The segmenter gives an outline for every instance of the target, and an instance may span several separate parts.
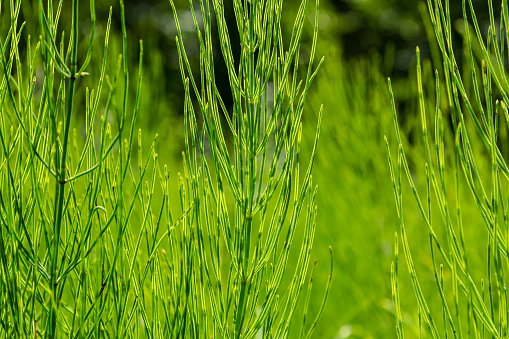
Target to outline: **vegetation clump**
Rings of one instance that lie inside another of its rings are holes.
[[[222,338],[289,337],[292,324],[301,337],[310,338],[323,311],[332,276],[332,263],[323,301],[310,322],[308,312],[314,268],[310,263],[317,213],[312,173],[321,119],[307,166],[300,156],[303,114],[308,92],[322,62],[314,63],[318,26],[318,1],[315,7],[313,40],[306,71],[301,73],[300,42],[309,5],[307,0],[301,2],[288,47],[284,47],[281,27],[282,1],[233,2],[241,45],[240,58],[234,59],[222,1],[200,1],[190,6],[200,48],[199,71],[193,70],[186,54],[177,13],[171,1],[175,17],[180,68],[185,89],[184,122],[185,150],[175,190],[168,167],[160,165],[155,136],[149,150],[142,148],[144,136],[136,126],[143,98],[143,42],[139,42],[139,61],[133,94],[124,3],[120,0],[121,40],[111,34],[113,9],[105,26],[96,22],[95,2],[90,0],[90,19],[83,25],[78,0],[71,1],[70,36],[62,30],[65,2],[34,3],[38,15],[37,42],[24,31],[37,20],[22,22],[22,1],[11,1],[8,13],[0,7],[0,16],[11,23],[1,41],[0,136],[0,337],[33,337],[56,338],[73,337]],[[216,84],[227,80],[234,101],[231,112],[224,104]],[[228,69],[228,79],[216,79],[213,59],[221,55]],[[121,42],[121,52],[112,59],[110,39],[114,47]],[[219,41],[214,41],[213,20],[217,26]],[[90,29],[85,41],[81,35],[85,26]],[[98,49],[99,34],[104,42]]]
[[[507,74],[506,70],[509,15],[507,1],[502,1],[500,14],[496,20],[493,4],[489,0],[489,24],[487,34],[483,35],[473,2],[463,1],[463,20],[453,22],[448,2],[428,1],[428,9],[442,64],[435,74],[435,97],[433,106],[428,103],[424,89],[433,79],[423,79],[419,49],[417,49],[417,84],[422,131],[421,156],[414,156],[410,164],[399,125],[390,83],[398,149],[395,163],[389,150],[389,160],[400,227],[396,235],[395,260],[392,266],[392,290],[398,338],[402,338],[405,323],[401,306],[398,260],[398,248],[400,239],[417,302],[419,318],[419,330],[433,337],[505,337],[509,334],[506,283],[509,236],[508,202],[509,174],[506,149],[507,135],[505,129],[509,126]],[[429,263],[433,276],[434,288],[423,288],[423,280],[415,266],[409,239],[413,235],[407,231],[402,184],[403,175],[407,178],[429,239]],[[455,38],[454,31],[461,32],[464,46],[463,53],[460,57],[454,44]],[[416,172],[425,177],[424,182],[416,182]],[[434,112],[432,120],[428,115],[430,107]]]

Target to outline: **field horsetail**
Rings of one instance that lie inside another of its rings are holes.
[[[233,5],[240,42],[240,55],[234,55],[222,0],[201,0],[189,4],[199,46],[199,68],[194,69],[186,53],[178,12],[173,2],[167,3],[168,13],[173,10],[177,36],[178,61],[184,87],[182,163],[177,177],[170,174],[170,167],[160,164],[156,133],[149,148],[141,147],[148,137],[137,126],[148,110],[143,102],[148,93],[142,80],[145,72],[143,41],[130,45],[124,0],[102,13],[94,1],[19,1],[0,2],[1,61],[0,103],[0,338],[253,338],[310,337],[321,317],[332,280],[332,248],[329,277],[318,308],[308,313],[316,264],[310,259],[317,220],[316,187],[311,179],[320,130],[321,108],[316,108],[319,121],[305,120],[317,126],[314,144],[302,143],[303,116],[307,95],[324,59],[315,62],[318,27],[318,2],[301,1],[289,40],[282,33],[282,0],[233,1]],[[313,41],[303,66],[301,36],[309,28]],[[227,108],[217,83],[229,83],[233,104]],[[219,78],[215,72],[216,59],[222,59],[227,68],[227,78]],[[304,162],[300,148],[309,148],[311,156]],[[133,64],[132,54],[139,56]]]

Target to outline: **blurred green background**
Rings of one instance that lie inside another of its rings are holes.
[[[392,79],[404,130],[409,139],[408,154],[423,154],[420,139],[412,137],[420,130],[418,113],[415,68],[415,47],[419,46],[424,60],[424,83],[434,86],[433,69],[440,66],[432,36],[425,27],[430,25],[426,6],[423,2],[399,0],[321,0],[317,57],[325,56],[325,63],[311,90],[304,117],[304,153],[311,150],[319,107],[324,105],[321,137],[314,172],[314,181],[319,187],[318,199],[319,213],[313,255],[318,261],[310,313],[315,314],[320,304],[328,273],[329,261],[328,246],[334,249],[335,270],[329,299],[315,333],[315,338],[395,338],[394,320],[391,297],[390,270],[394,247],[394,232],[399,229],[387,159],[384,135],[388,137],[391,147],[396,148],[387,77]],[[138,66],[139,38],[144,42],[144,78],[138,122],[147,146],[158,132],[158,158],[175,173],[181,168],[181,153],[184,147],[183,118],[183,91],[175,42],[176,30],[171,6],[167,0],[125,1],[128,32],[128,57],[134,76]],[[422,239],[427,239],[427,233],[414,204],[409,202],[405,208],[410,243],[416,244],[413,254],[424,290],[434,288],[433,274],[427,245],[422,245]],[[112,35],[109,54],[114,61],[121,49],[119,3],[115,0],[103,0],[96,3],[97,22],[96,33],[97,47],[102,45],[109,7],[113,6]],[[195,69],[199,69],[197,54],[199,49],[187,1],[176,1],[187,52]],[[406,333],[411,337],[418,332],[417,309],[409,278],[402,274],[400,285],[404,315]],[[284,30],[289,38],[299,1],[290,0],[283,2]],[[304,28],[303,58],[310,46],[314,13],[310,13],[309,19]],[[28,21],[37,14],[37,1],[26,2],[22,5],[22,17]],[[86,51],[90,26],[82,20],[80,51]],[[69,27],[70,4],[63,2],[61,27]],[[226,79],[224,66],[217,56],[216,79]],[[86,81],[93,81],[100,71],[100,62],[93,62],[90,67],[91,76]],[[229,84],[218,82],[227,107]],[[479,6],[477,14],[481,23],[487,16],[487,6]],[[88,3],[82,0],[80,14],[85,19],[89,14]],[[459,18],[461,5],[451,4],[452,18]],[[226,5],[229,24],[235,25],[231,6]],[[37,25],[27,25],[25,34],[36,35]],[[434,105],[434,90],[426,87],[430,105]],[[416,169],[416,180],[423,185],[423,169]],[[232,35],[232,44],[235,48],[236,36]],[[457,49],[462,47],[458,36]],[[402,263],[400,272],[407,271]],[[110,70],[115,62],[109,62]]]

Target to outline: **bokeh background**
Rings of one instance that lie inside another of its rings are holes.
[[[329,265],[328,246],[334,249],[335,270],[329,299],[315,333],[315,338],[395,338],[394,319],[391,297],[390,269],[394,256],[394,232],[399,229],[387,159],[384,134],[394,148],[395,139],[387,77],[391,77],[404,132],[407,137],[409,155],[422,153],[422,145],[414,136],[420,128],[417,101],[415,48],[421,49],[426,94],[432,104],[434,96],[433,70],[441,66],[425,2],[401,0],[321,0],[317,57],[325,56],[325,63],[311,90],[304,117],[304,153],[311,150],[320,104],[324,106],[321,138],[314,173],[314,181],[319,187],[318,201],[319,211],[313,254],[318,261],[310,313],[316,314],[325,288]],[[125,2],[129,52],[128,57],[134,73],[137,68],[140,38],[144,43],[144,79],[138,125],[142,129],[146,144],[150,144],[155,133],[159,133],[158,146],[160,163],[167,163],[174,173],[179,172],[183,146],[183,91],[175,42],[176,28],[170,4],[167,0],[146,0]],[[433,288],[433,273],[426,244],[421,244],[428,234],[413,203],[408,203],[406,214],[411,243],[416,245],[414,255],[424,291],[428,285]],[[96,3],[97,22],[96,36],[99,46],[103,40],[109,8],[113,8],[112,37],[110,41],[110,53],[115,59],[121,49],[119,3],[115,0],[103,0]],[[198,71],[198,47],[188,1],[176,1],[187,52],[194,67]],[[400,283],[405,326],[409,338],[418,333],[417,306],[409,278],[402,274]],[[300,1],[286,0],[283,8],[284,32],[289,37]],[[310,2],[310,16],[304,28],[303,49],[309,48],[314,17],[314,2]],[[24,1],[22,12],[25,19],[37,16],[37,1]],[[84,19],[80,27],[82,38],[80,49],[86,52],[89,27]],[[486,21],[487,3],[475,1],[479,22]],[[61,27],[69,27],[69,3],[63,1]],[[461,19],[461,1],[451,1],[452,20]],[[225,67],[219,60],[216,67],[216,79],[227,79]],[[229,1],[225,1],[229,25],[234,25],[234,16]],[[228,106],[228,83],[218,84]],[[80,15],[85,17],[89,12],[88,3],[81,1]],[[457,49],[461,51],[462,45],[460,30],[456,30]],[[92,63],[90,73],[99,72],[100,62]],[[35,34],[36,26],[27,26],[28,33]]]

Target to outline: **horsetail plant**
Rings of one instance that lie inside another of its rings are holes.
[[[59,29],[63,1],[55,9],[51,0],[44,4],[42,0],[37,3],[41,38],[34,43],[30,36],[22,41],[29,22],[20,23],[21,1],[11,1],[9,11],[0,8],[2,19],[10,22],[9,30],[1,42],[0,127],[0,337],[84,338],[89,337],[166,337],[173,331],[171,317],[159,318],[172,291],[162,281],[162,269],[158,248],[181,219],[173,220],[168,205],[168,170],[160,168],[153,143],[147,155],[141,152],[140,132],[135,130],[141,90],[143,45],[140,40],[139,76],[132,114],[128,99],[130,78],[127,59],[127,41],[123,2],[120,1],[123,54],[118,56],[113,74],[107,75],[108,57],[112,10],[104,27],[103,61],[97,52],[95,2],[90,0],[90,34],[86,54],[79,55],[79,0],[72,0],[72,20],[69,39]],[[131,167],[131,154],[136,146],[138,150],[139,171]],[[94,61],[100,63],[99,74],[86,72]],[[156,192],[162,192],[163,199],[155,199]],[[84,120],[78,130],[72,125]],[[122,95],[119,105],[117,91]],[[156,191],[158,179],[162,184]]]
[[[302,176],[300,155],[302,119],[307,93],[323,61],[313,67],[318,30],[318,0],[316,6],[313,38],[307,70],[301,78],[299,53],[301,48],[300,42],[308,7],[308,0],[301,2],[287,51],[283,45],[281,22],[282,0],[233,1],[233,5],[240,42],[240,55],[236,63],[224,11],[224,3],[218,0],[189,3],[200,48],[199,58],[200,62],[199,81],[195,79],[184,45],[176,8],[171,0],[178,34],[176,39],[183,82],[185,87],[185,114],[186,150],[184,154],[185,171],[180,182],[186,194],[184,210],[190,209],[185,222],[192,245],[188,263],[195,272],[190,285],[196,318],[186,324],[194,338],[209,335],[226,338],[250,338],[258,334],[264,337],[288,337],[290,328],[307,274],[316,223],[315,189],[312,184],[312,171],[319,132],[321,110],[312,154],[307,168]],[[215,67],[213,19],[217,26],[221,55],[227,69],[233,105],[230,111],[225,105],[218,88]],[[324,299],[315,321],[308,327],[305,310],[301,337],[310,337],[322,311],[330,285],[333,262]],[[297,263],[288,283],[284,283],[285,272],[289,267],[291,249],[299,251]],[[302,241],[296,248],[294,240],[300,224],[303,228]],[[298,221],[303,211],[307,214],[303,225]],[[232,147],[227,147],[227,139],[232,138]],[[195,103],[201,114],[195,112]]]
[[[472,0],[462,0],[463,21],[455,27],[462,34],[464,49],[463,68],[459,66],[457,52],[453,45],[454,35],[449,1],[429,1],[428,8],[443,62],[443,73],[435,72],[436,103],[432,128],[428,130],[428,120],[419,49],[417,49],[417,83],[424,150],[423,159],[426,181],[425,193],[419,192],[413,176],[416,170],[408,161],[399,126],[393,92],[389,82],[398,147],[397,164],[395,169],[386,138],[397,210],[400,219],[399,236],[417,300],[419,318],[422,322],[426,335],[434,338],[443,337],[506,338],[509,334],[508,321],[509,317],[506,284],[509,244],[508,202],[509,196],[509,169],[504,145],[508,142],[504,129],[509,127],[509,87],[507,68],[509,33],[509,10],[507,0],[501,2],[500,16],[496,17],[492,1],[487,2],[489,9],[489,24],[487,35],[483,35]],[[401,181],[405,174],[429,235],[431,269],[436,285],[436,296],[440,301],[441,309],[432,309],[428,301],[431,296],[424,293],[418,278],[404,221],[403,191]],[[404,323],[400,303],[397,264],[396,260],[393,265],[392,288],[398,338],[402,338]],[[484,271],[480,272],[471,262],[478,260],[479,239],[487,239]],[[479,224],[473,219],[467,219],[467,212],[461,203],[472,198],[477,208]],[[435,203],[441,218],[432,218]]]
[[[0,7],[3,22],[11,22],[0,43],[0,144],[0,338],[20,337],[75,338],[104,337],[155,338],[200,337],[250,338],[255,336],[288,338],[306,276],[309,280],[299,336],[310,337],[322,312],[330,286],[333,263],[324,298],[313,323],[307,321],[312,282],[308,272],[317,214],[311,174],[319,127],[308,168],[300,173],[301,121],[307,92],[322,62],[313,67],[317,35],[318,3],[309,66],[302,80],[299,65],[300,42],[308,1],[302,1],[288,50],[284,51],[281,30],[281,1],[234,3],[241,42],[241,55],[235,67],[221,1],[199,3],[204,25],[199,26],[191,5],[200,45],[200,83],[193,79],[179,29],[177,42],[185,91],[185,145],[183,174],[178,176],[178,191],[172,193],[168,166],[160,166],[154,140],[148,152],[143,152],[141,130],[135,131],[141,97],[143,45],[140,40],[138,80],[135,86],[136,94],[132,100],[124,3],[120,0],[121,55],[110,57],[111,7],[106,25],[96,24],[95,2],[90,0],[90,21],[80,27],[79,0],[71,0],[70,36],[61,31],[64,2],[37,1],[38,29],[30,21],[21,23],[22,1],[9,1],[9,12]],[[226,63],[234,104],[230,117],[216,86],[212,37],[212,8],[218,24],[221,49]],[[90,34],[81,45],[81,27],[90,27]],[[193,98],[197,100],[204,122],[195,114]],[[27,30],[39,32],[37,41],[26,35]],[[300,229],[303,237],[300,247],[294,247]],[[294,275],[284,275],[294,265]]]

